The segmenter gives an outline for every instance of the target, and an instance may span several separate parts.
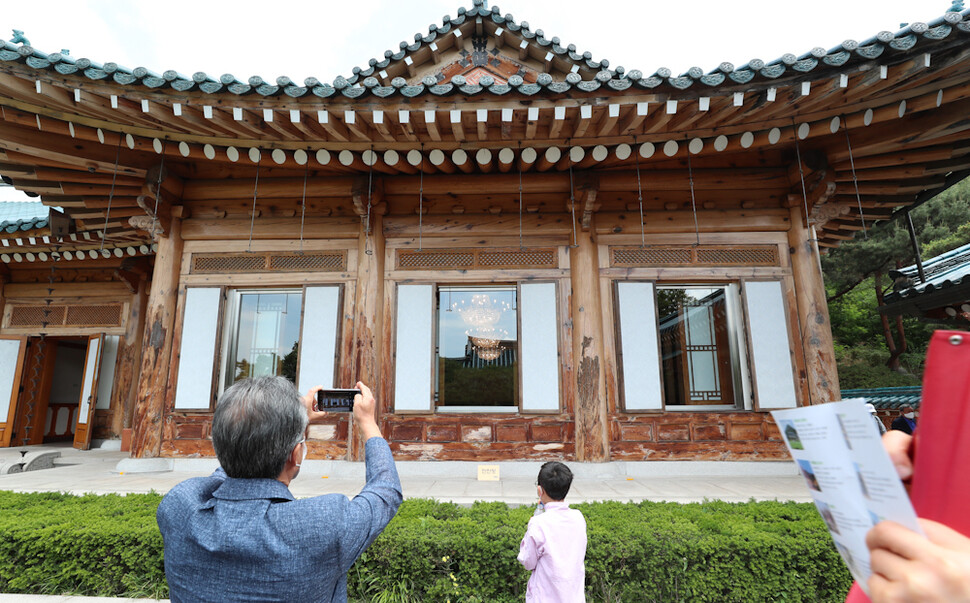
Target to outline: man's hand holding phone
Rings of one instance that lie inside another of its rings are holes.
[[[376,402],[370,388],[361,382],[357,382],[356,390],[340,390],[326,389],[318,386],[311,389],[303,399],[310,421],[324,418],[335,412],[345,412],[352,409],[354,421],[358,426],[365,441],[371,437],[383,437],[376,421]],[[349,404],[342,404],[341,397],[346,397]],[[354,395],[351,401],[349,394]]]

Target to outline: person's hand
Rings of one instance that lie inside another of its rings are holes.
[[[970,602],[970,539],[944,525],[930,520],[920,519],[920,524],[927,537],[922,536],[894,522],[882,521],[868,532],[866,542],[871,554],[872,575],[868,582],[870,599],[875,603],[886,602]]]
[[[882,436],[882,443],[895,467],[900,478],[903,482],[907,482],[912,477],[913,471],[913,462],[911,456],[911,448],[913,437],[910,435],[898,430],[891,430]]]
[[[356,395],[354,399],[354,407],[353,411],[354,419],[361,431],[364,441],[372,437],[382,437],[381,433],[376,420],[376,401],[370,388],[358,380],[356,388],[361,390],[361,394]]]
[[[306,409],[309,421],[312,422],[317,419],[321,419],[329,415],[324,411],[318,411],[314,409],[318,390],[319,391],[325,389],[321,386],[317,386],[310,389],[306,396],[300,399]]]

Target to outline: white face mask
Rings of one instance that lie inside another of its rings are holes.
[[[915,418],[915,412],[904,413],[904,417],[911,420]]]
[[[308,447],[306,444],[306,438],[304,437],[297,445],[303,444],[303,456],[301,462],[296,464],[296,467],[301,467],[302,463],[305,462],[308,452]]]

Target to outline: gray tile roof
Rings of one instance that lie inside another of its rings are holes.
[[[40,202],[0,202],[0,233],[9,233],[26,232],[34,229],[45,228],[48,222],[49,207]]]
[[[24,63],[35,69],[56,71],[60,75],[76,75],[98,81],[112,81],[118,84],[150,90],[199,91],[210,94],[273,96],[333,98],[342,100],[366,97],[406,97],[492,94],[498,96],[514,91],[529,96],[539,94],[561,94],[570,91],[592,92],[602,89],[616,91],[635,89],[672,93],[692,89],[703,92],[741,84],[769,84],[778,78],[815,79],[838,72],[845,67],[878,59],[888,60],[920,51],[935,42],[970,34],[970,10],[956,3],[943,16],[928,23],[913,23],[895,33],[884,31],[862,42],[847,40],[832,48],[817,47],[801,54],[786,54],[772,61],[753,60],[737,69],[730,63],[721,63],[718,68],[707,73],[697,66],[678,76],[663,67],[651,73],[638,70],[610,69],[608,60],[594,61],[590,52],[580,54],[572,44],[563,46],[558,37],[547,38],[541,29],[533,30],[526,21],[516,22],[511,14],[502,15],[497,6],[487,7],[482,0],[474,0],[473,8],[459,8],[457,17],[446,16],[440,26],[432,25],[427,34],[416,33],[413,43],[401,42],[397,51],[387,50],[381,60],[371,59],[366,70],[355,67],[350,77],[337,77],[329,84],[311,76],[300,85],[284,75],[268,82],[257,76],[241,81],[231,74],[214,77],[200,71],[189,77],[174,71],[155,72],[143,67],[129,69],[112,62],[101,64],[85,58],[76,59],[64,53],[47,54],[26,45],[20,46],[7,42],[0,43],[0,60]],[[389,85],[383,85],[376,76],[382,70],[441,38],[468,21],[478,19],[487,20],[580,66],[598,71],[592,79],[584,80],[579,73],[570,73],[560,82],[547,73],[540,74],[536,83],[527,83],[516,74],[504,85],[485,75],[478,84],[468,84],[457,78],[453,83],[439,84],[433,76],[413,86],[401,77],[393,78]]]
[[[860,398],[866,398],[867,402],[872,403],[878,410],[897,410],[906,404],[918,410],[921,399],[921,386],[906,387],[873,388],[867,389],[846,389],[841,391],[841,399]]]
[[[912,287],[888,294],[884,297],[884,304],[889,305],[963,284],[970,285],[970,243],[935,257],[923,263],[926,282],[919,283],[918,269],[915,264],[898,270],[911,279],[916,284]]]

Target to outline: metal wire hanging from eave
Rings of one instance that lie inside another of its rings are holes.
[[[120,157],[120,150],[122,138],[120,133],[116,151],[116,155],[112,177],[111,188],[110,186],[109,195],[104,224],[101,235],[101,243],[99,251],[103,252],[105,241],[107,238],[107,230],[115,187]]]
[[[153,210],[150,234],[151,238],[150,247],[155,244],[157,218],[159,202],[161,195],[161,186],[163,178],[165,163],[165,151],[167,144],[167,140],[161,142],[162,144],[161,157],[158,172],[158,176],[156,184],[154,212]]]
[[[794,137],[796,155],[796,159],[798,166],[801,187],[803,195],[803,204],[806,228],[811,229],[807,195],[807,190],[805,182],[804,171],[800,153],[800,146],[798,140],[797,130]],[[793,130],[795,128],[795,123],[793,118],[792,123]],[[813,241],[816,239],[809,239]]]
[[[376,162],[376,156],[374,153],[372,145],[370,150],[371,154],[369,157],[370,161],[364,163],[369,163],[367,195],[367,207],[365,229],[365,255],[373,255],[373,251],[370,238],[371,230],[372,191],[373,173],[373,167]]]
[[[570,189],[569,193],[571,217],[572,221],[572,231],[573,241],[569,248],[578,248],[578,242],[576,225],[575,208],[574,186],[573,181],[573,168],[571,160],[568,167],[569,175],[569,181]]]
[[[519,232],[519,246],[520,250],[523,249],[523,186],[522,163],[521,158],[518,162],[518,186]],[[519,142],[519,153],[521,157],[521,142]]]
[[[259,152],[256,163],[256,169],[254,183],[253,203],[251,213],[251,224],[249,236],[249,242],[247,252],[252,252],[252,243],[256,210],[256,206],[258,191],[259,170],[261,161],[262,153]]]
[[[641,176],[639,158],[640,153],[637,142],[637,137],[633,136],[634,145],[635,165],[636,169],[638,196],[639,212],[641,236],[641,249],[645,248],[645,231],[643,205]]]
[[[691,154],[689,142],[689,138],[688,136],[687,153],[687,157],[689,180],[689,184],[691,199],[691,203],[695,229],[695,245],[700,246],[699,231],[699,225],[696,205],[694,181],[692,167]]]
[[[306,196],[309,168],[309,158],[307,158],[304,177],[301,204],[302,209],[301,214],[300,237],[299,254],[304,254],[304,232],[306,208]]]
[[[853,153],[850,140],[847,121],[844,115],[841,118],[846,139],[853,181],[861,222],[863,228],[864,238],[868,239],[867,229],[863,210],[854,161]]]
[[[419,216],[419,240],[418,251],[423,251],[423,188],[424,166],[424,146],[422,142],[421,149],[422,162],[419,166],[419,206],[418,210]]]

